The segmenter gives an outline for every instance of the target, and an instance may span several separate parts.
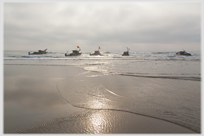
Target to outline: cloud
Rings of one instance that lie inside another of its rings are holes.
[[[192,44],[192,47],[188,46],[188,50],[195,49],[200,51],[201,21],[201,4],[197,2],[173,2],[175,3],[167,2],[136,2],[132,1],[122,2],[74,2],[70,1],[61,3],[57,2],[49,3],[4,3],[4,48],[7,49],[27,49],[25,50],[44,48],[64,50],[71,49],[77,45],[78,45],[87,50],[93,50],[99,46],[104,46],[101,48],[108,50],[114,50],[118,47],[120,51],[128,46],[133,49],[138,49],[138,47],[142,50],[146,49],[146,45],[151,50],[155,50],[156,45],[162,45],[164,50],[166,46],[171,46],[172,50],[179,49],[178,45]]]

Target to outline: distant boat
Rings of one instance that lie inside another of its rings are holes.
[[[65,56],[79,56],[83,53],[79,52],[81,50],[79,46],[76,47],[80,49],[78,50],[73,50],[73,52],[69,54],[67,53],[65,53]]]
[[[28,55],[36,55],[47,54],[47,52],[48,54],[47,49],[43,50],[38,50],[38,52],[31,52],[33,53],[29,52],[28,51]]]
[[[193,56],[189,53],[188,53],[184,50],[182,51],[180,51],[176,53],[176,55],[181,56]]]
[[[83,53],[81,53],[77,50],[73,50],[73,52],[69,54],[67,53],[65,53],[65,56],[79,56]]]
[[[125,51],[122,55],[123,56],[129,56],[129,51]]]
[[[131,49],[127,47],[127,51],[123,52],[122,56],[129,56],[129,50]]]
[[[100,55],[101,55],[100,51],[95,51],[94,53],[90,54],[91,56]]]
[[[99,55],[102,56],[102,55],[99,50],[97,51],[93,52],[95,53],[90,54],[90,56],[95,56]],[[99,49],[101,49],[100,46]]]

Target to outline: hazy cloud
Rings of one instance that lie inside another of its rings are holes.
[[[190,50],[199,51],[201,47],[201,3],[197,2],[136,2],[132,1],[122,2],[105,2],[101,1],[95,2],[76,2],[70,1],[61,3],[57,2],[47,3],[4,3],[4,49],[13,49],[36,50],[45,48],[49,48],[51,50],[70,50],[74,48],[78,45],[84,50],[94,50],[101,46],[103,50],[111,51],[118,50],[125,50],[127,46],[136,51],[153,51],[157,50],[162,51],[172,50],[171,51],[183,49]]]

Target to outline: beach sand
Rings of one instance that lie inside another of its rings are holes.
[[[121,104],[118,106],[112,106],[111,102],[115,105],[120,97],[116,97],[116,95],[122,96],[128,98],[130,94],[127,91],[133,89],[132,84],[138,83],[138,88],[141,87],[141,84],[146,82],[146,86],[149,79],[144,79],[140,80],[136,78],[124,76],[122,82],[120,77],[110,75],[105,77],[98,73],[90,73],[85,76],[80,76],[88,73],[79,67],[65,66],[55,66],[21,65],[4,65],[4,133],[73,133],[102,134],[147,133],[196,133],[196,132],[176,124],[160,119],[135,113],[127,112],[124,110],[117,110],[128,105]],[[105,87],[114,96],[108,96],[107,92],[103,94],[99,91],[94,94],[98,97],[92,96],[95,98],[89,97],[83,98],[84,89],[96,86],[99,81],[100,85],[98,89]],[[158,80],[151,79],[151,83],[155,85]],[[91,79],[86,80],[86,77],[95,77]],[[109,90],[117,90],[117,94]],[[93,81],[97,79],[98,81],[90,83],[89,81]],[[80,85],[83,80],[84,85]],[[133,79],[134,83],[129,82]],[[108,100],[110,97],[113,101]],[[126,94],[123,93],[127,90]]]

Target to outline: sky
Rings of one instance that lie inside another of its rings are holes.
[[[179,51],[183,49],[187,51],[201,51],[201,2],[174,2],[168,1],[162,2],[160,1],[156,2],[126,1],[66,1],[62,2],[10,2],[4,2],[3,6],[4,50],[36,50],[48,48],[48,51],[58,50],[65,51],[75,49],[78,45],[82,51],[90,51],[97,50],[100,45],[102,51],[125,51],[127,46],[132,51],[144,51],[142,52],[155,51],[167,52],[170,51]]]

